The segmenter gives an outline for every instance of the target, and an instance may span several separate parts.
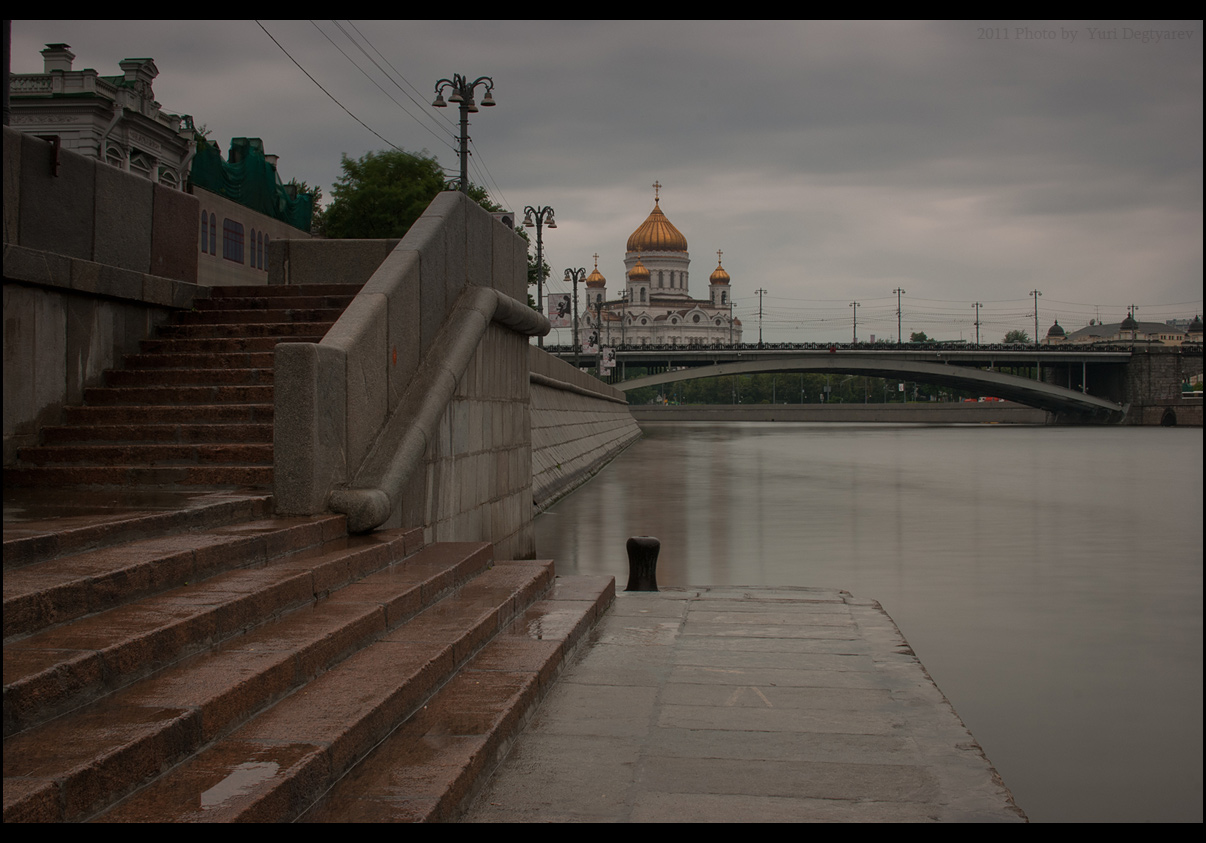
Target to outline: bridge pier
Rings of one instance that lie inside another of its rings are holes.
[[[1203,422],[1202,398],[1182,399],[1181,385],[1195,375],[1201,375],[1203,370],[1202,348],[1154,346],[1134,348],[1129,361],[1120,374],[1118,386],[1122,394],[1120,402],[1130,407],[1121,423],[1131,425],[1192,425],[1201,426]]]

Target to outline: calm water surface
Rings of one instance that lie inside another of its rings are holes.
[[[1203,433],[1201,429],[657,423],[644,426],[646,436],[585,486],[536,520],[538,553],[556,559],[559,573],[609,573],[626,582],[625,538],[644,533],[662,540],[657,580],[664,585],[797,585],[841,588],[882,603],[984,749],[1032,821],[1202,821],[1203,627]]]

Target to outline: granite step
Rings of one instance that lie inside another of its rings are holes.
[[[182,369],[195,368],[204,369],[227,368],[241,369],[258,368],[272,368],[274,363],[274,353],[270,350],[257,352],[239,352],[194,354],[178,353],[138,354],[126,355],[123,359],[124,367],[128,369]]]
[[[106,387],[217,385],[271,385],[273,381],[273,370],[271,366],[242,368],[231,365],[220,367],[162,367],[146,369],[133,369],[109,370],[104,374]]]
[[[334,322],[333,321],[323,321],[293,322],[289,321],[275,322],[266,322],[199,324],[182,324],[170,323],[159,327],[157,334],[163,340],[249,338],[271,337],[278,338],[291,338],[301,336],[323,336]]]
[[[198,493],[128,490],[117,493],[75,491],[65,497],[60,490],[43,488],[38,490],[23,490],[20,494],[6,498],[6,510],[13,509],[14,520],[5,522],[3,541],[3,563],[6,579],[10,570],[40,562],[135,541],[182,534],[264,518],[272,512],[271,495],[251,495],[220,492]]]
[[[34,488],[57,487],[71,490],[140,487],[158,488],[167,491],[236,490],[265,490],[271,488],[273,477],[272,466],[175,466],[117,465],[113,466],[82,465],[78,466],[23,466],[5,470],[5,488]]]
[[[548,591],[554,579],[552,562],[500,562],[477,576],[456,591],[380,637],[164,775],[95,819],[110,822],[151,821],[171,822],[290,821],[302,815],[382,741],[431,703],[434,694],[453,680],[459,670]],[[383,582],[365,586],[367,590],[386,587]]]
[[[74,821],[105,809],[124,796],[251,720],[260,717],[296,692],[309,695],[308,684],[400,626],[489,568],[491,546],[485,543],[448,543],[429,546],[404,557],[304,608],[278,618],[227,643],[187,659],[81,709],[5,740],[5,821]],[[391,530],[368,537],[356,537],[358,543],[397,544]]]
[[[305,822],[436,822],[454,819],[502,760],[510,745],[552,685],[566,660],[615,599],[613,577],[578,576],[559,578],[546,598],[537,602],[498,635],[420,710],[382,743],[300,818]]]
[[[295,608],[309,604],[338,587],[402,557],[407,535],[391,534],[397,543],[382,549],[376,541],[348,541],[341,516],[317,516],[308,523],[292,521],[238,525],[136,546],[124,546],[58,564],[46,562],[5,575],[5,603],[13,605],[12,634],[6,637],[4,649],[4,729],[6,735],[29,728]],[[95,580],[88,580],[87,565],[96,568]]]
[[[178,325],[196,325],[258,323],[333,323],[342,313],[343,307],[305,307],[289,298],[287,308],[279,301],[266,307],[257,307],[244,300],[227,300],[232,306],[179,313],[172,322]]]
[[[75,443],[107,444],[130,443],[216,443],[223,442],[272,443],[273,428],[270,423],[250,424],[229,423],[165,424],[148,423],[144,424],[107,424],[56,426],[41,429],[44,445],[61,445]]]

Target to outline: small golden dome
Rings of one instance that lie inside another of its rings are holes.
[[[633,233],[627,240],[627,252],[667,251],[676,252],[688,252],[688,245],[685,236],[669,221],[661,210],[656,198],[655,206],[645,221]]]
[[[604,276],[598,271],[597,264],[598,256],[596,253],[595,258],[595,265],[593,271],[585,280],[586,285],[591,287],[600,286],[605,286],[606,280]]]
[[[718,266],[710,276],[709,280],[710,284],[729,284],[730,280],[730,276],[723,267],[719,258],[720,252],[718,252]]]
[[[648,281],[650,274],[648,269],[643,265],[638,257],[637,263],[628,273],[629,279],[634,281],[641,280]]]

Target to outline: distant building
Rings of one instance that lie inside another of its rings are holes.
[[[154,97],[152,83],[159,71],[151,58],[128,58],[120,61],[121,75],[102,76],[92,69],[72,70],[74,55],[66,44],[49,44],[41,51],[44,61],[43,74],[10,74],[10,126],[24,133],[58,139],[61,147],[177,189],[185,189],[189,164],[195,152],[193,118],[164,112]]]
[[[626,285],[618,298],[607,298],[606,280],[596,267],[586,281],[587,306],[579,321],[579,335],[585,339],[594,333],[602,344],[705,346],[741,343],[741,320],[734,318],[729,275],[720,262],[709,278],[709,298],[693,299],[688,290],[690,261],[687,240],[660,209],[659,184],[655,184],[655,206],[646,219],[628,238],[625,259]]]
[[[1125,342],[1178,346],[1187,340],[1187,331],[1162,322],[1145,322],[1135,319],[1133,313],[1128,312],[1127,318],[1118,323],[1095,323],[1067,334],[1063,341],[1072,344],[1114,343]],[[1050,331],[1046,341],[1049,345],[1053,340]]]
[[[67,44],[55,43],[41,51],[45,66],[41,74],[10,74],[11,128],[171,188],[191,193],[200,200],[200,218],[179,229],[197,231],[198,284],[267,284],[267,247],[273,239],[309,238],[312,200],[282,184],[276,169],[276,156],[266,154],[259,138],[234,138],[225,161],[218,147],[198,136],[191,116],[167,113],[154,98],[152,84],[159,72],[152,58],[128,58],[120,61],[121,75],[103,76],[93,69],[73,70],[74,55]]]

